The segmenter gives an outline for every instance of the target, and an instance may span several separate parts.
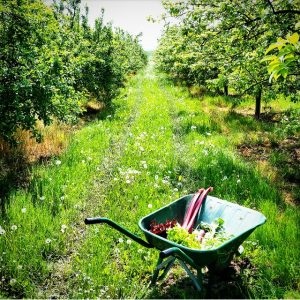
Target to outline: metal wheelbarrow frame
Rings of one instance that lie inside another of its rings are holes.
[[[85,219],[85,224],[90,224],[105,223],[147,248],[157,248],[160,252],[157,264],[153,274],[151,283],[155,284],[157,280],[163,279],[177,259],[192,280],[197,290],[201,292],[202,280],[202,273],[201,269],[206,266],[211,271],[219,271],[226,268],[242,243],[257,227],[263,225],[266,221],[266,217],[262,214],[254,210],[223,200],[208,195],[203,202],[195,223],[195,227],[202,221],[208,223],[212,223],[215,219],[221,217],[224,221],[224,228],[226,232],[234,236],[215,249],[206,250],[194,249],[183,246],[153,233],[149,231],[151,221],[154,220],[158,223],[164,223],[168,219],[170,220],[175,219],[181,224],[183,220],[185,213],[194,194],[190,194],[182,197],[142,218],[138,223],[146,238],[147,242],[110,219],[98,217]],[[188,265],[197,271],[197,276],[189,269]],[[158,276],[161,269],[163,271],[162,275]]]

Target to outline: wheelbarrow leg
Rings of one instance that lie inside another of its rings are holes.
[[[187,273],[189,277],[190,277],[196,288],[199,292],[202,290],[202,274],[201,269],[199,270],[197,270],[197,276],[194,275],[185,263],[185,262],[179,259],[178,260],[179,262],[184,269]]]
[[[160,252],[160,255],[158,260],[157,265],[154,271],[152,279],[151,284],[155,284],[158,279],[159,272],[161,269],[165,267],[165,269],[163,273],[159,278],[160,279],[164,278],[174,263],[177,258],[179,262],[193,282],[196,288],[199,292],[202,290],[202,274],[201,269],[199,269],[197,265],[193,262],[193,260],[189,257],[177,247],[173,247]],[[197,270],[197,276],[194,275],[191,271],[186,264],[187,263],[191,266]],[[163,259],[167,258],[165,261]]]
[[[176,259],[175,257],[170,257],[163,261],[163,258],[159,257],[156,268],[155,269],[152,277],[151,284],[154,285],[158,279],[159,280],[160,280],[164,278],[171,268],[174,263]],[[163,274],[158,278],[159,272],[159,271],[163,269],[164,268]]]

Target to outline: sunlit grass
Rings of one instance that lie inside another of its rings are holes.
[[[147,250],[108,226],[94,225],[86,228],[83,222],[85,217],[98,216],[109,217],[142,237],[137,224],[141,217],[200,187],[214,186],[213,195],[261,211],[268,219],[267,223],[253,233],[245,245],[245,252],[240,259],[249,259],[254,268],[242,271],[238,297],[279,298],[297,294],[299,279],[299,229],[299,211],[284,202],[280,191],[274,183],[275,174],[268,175],[273,169],[246,161],[237,153],[237,146],[242,143],[262,140],[266,134],[276,134],[272,125],[257,121],[250,116],[244,116],[232,111],[229,104],[222,98],[204,97],[200,100],[189,96],[188,92],[165,81],[163,77],[156,76],[149,70],[131,79],[122,93],[114,102],[115,112],[101,120],[95,121],[75,134],[65,153],[53,158],[47,163],[32,169],[30,185],[26,191],[19,191],[11,195],[6,206],[7,214],[0,224],[3,233],[0,237],[0,275],[4,278],[0,286],[3,296],[32,297],[97,298],[184,298],[199,297],[194,288],[176,288],[178,280],[183,274],[178,268],[173,273],[174,280],[168,283],[169,289],[165,290],[163,286],[149,287],[152,272],[159,252],[155,249]],[[216,296],[229,298],[237,295],[235,290],[228,294],[221,293]],[[212,294],[205,286],[207,298]]]

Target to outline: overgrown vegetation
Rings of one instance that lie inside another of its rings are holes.
[[[188,86],[194,86],[203,91],[208,90],[215,94],[232,94],[242,96],[250,95],[256,97],[255,116],[260,117],[262,99],[268,100],[276,98],[279,93],[283,93],[295,101],[299,100],[299,34],[299,27],[298,18],[300,11],[298,1],[277,1],[259,0],[251,4],[247,1],[237,1],[223,0],[215,1],[203,0],[168,1],[163,1],[165,12],[163,18],[165,22],[165,31],[156,53],[156,61],[158,69],[165,72],[175,81]],[[271,54],[265,59],[266,50]],[[264,61],[270,61],[270,66]]]
[[[80,1],[64,0],[54,1],[50,8],[40,0],[31,1],[27,0],[0,0],[0,33],[1,37],[0,46],[1,50],[0,59],[0,113],[2,117],[0,125],[0,136],[11,143],[16,141],[15,133],[17,129],[30,130],[35,138],[40,139],[40,133],[36,126],[37,120],[41,120],[45,125],[49,125],[54,117],[64,121],[73,122],[84,107],[85,103],[92,98],[108,104],[124,82],[127,75],[134,73],[146,64],[146,55],[139,44],[138,37],[134,37],[120,29],[113,29],[111,24],[103,24],[103,10],[95,22],[94,27],[88,26],[88,7],[83,14],[80,10]]]
[[[115,110],[102,120],[98,120],[76,133],[66,153],[58,157],[53,157],[49,163],[34,167],[29,189],[12,193],[6,206],[6,217],[0,222],[1,294],[6,297],[131,298],[198,298],[199,295],[179,268],[175,268],[166,284],[149,287],[150,277],[156,262],[158,250],[146,250],[107,226],[85,228],[83,221],[86,216],[107,216],[139,235],[137,223],[141,217],[183,195],[197,190],[198,186],[215,186],[212,195],[259,210],[266,215],[268,221],[245,242],[245,252],[240,258],[236,258],[230,267],[230,272],[221,275],[213,274],[209,280],[206,274],[204,283],[204,297],[272,298],[295,297],[299,294],[298,280],[299,234],[298,227],[299,213],[296,204],[285,203],[283,194],[272,174],[278,171],[271,166],[266,174],[257,161],[246,162],[236,148],[246,141],[256,143],[265,135],[280,143],[282,136],[276,133],[285,128],[284,124],[258,121],[237,111],[233,113],[225,97],[196,99],[189,97],[187,91],[169,83],[162,77],[156,77],[149,71],[145,74],[137,74],[113,103]],[[282,99],[280,106],[293,108],[297,105]],[[278,103],[270,103],[277,110]]]

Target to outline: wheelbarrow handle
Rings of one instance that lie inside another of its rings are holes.
[[[181,260],[186,262],[190,265],[196,269],[198,269],[198,267],[191,258],[187,255],[180,249],[176,247],[171,247],[173,248],[169,248],[160,252],[160,258],[163,259],[167,257],[172,256],[181,259]]]
[[[85,224],[90,225],[90,224],[94,224],[105,223],[122,233],[143,246],[149,248],[153,248],[153,245],[150,244],[145,241],[136,235],[126,229],[113,221],[107,218],[99,217],[96,217],[92,218],[86,218],[85,220]]]

